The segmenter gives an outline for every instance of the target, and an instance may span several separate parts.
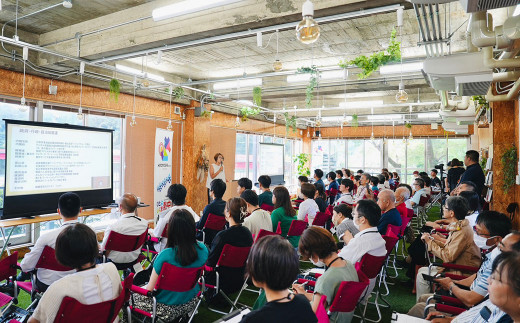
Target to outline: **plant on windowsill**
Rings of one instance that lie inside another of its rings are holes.
[[[507,194],[509,190],[516,182],[516,176],[517,154],[517,149],[515,145],[505,151],[501,157],[501,161],[503,168],[503,182],[504,180],[503,187],[504,193]]]
[[[254,87],[253,90],[253,102],[256,106],[260,107],[262,104],[262,91],[261,87]]]
[[[258,108],[246,107],[242,107],[240,111],[240,116],[242,121],[244,122],[248,121],[250,117],[256,116],[260,113],[260,109]]]
[[[286,126],[286,134],[290,133],[289,132],[289,129],[292,128],[294,134],[297,130],[297,120],[296,116],[289,116],[289,113],[285,111],[284,115]]]
[[[120,92],[120,82],[116,79],[111,79],[111,80],[109,83],[109,95],[111,99],[113,99],[117,104],[119,96]]]
[[[400,42],[396,40],[396,36],[397,32],[394,28],[391,33],[390,43],[386,51],[382,51],[375,53],[368,57],[362,55],[351,60],[344,60],[340,61],[338,65],[343,68],[347,68],[350,66],[355,65],[363,70],[358,74],[358,79],[365,79],[370,76],[373,72],[377,70],[382,66],[387,64],[391,62],[396,62],[400,61],[401,57],[401,53]]]
[[[308,154],[302,153],[296,156],[295,156],[294,160],[297,164],[298,175],[301,176],[310,176],[310,169],[306,166],[309,160],[310,155]]]
[[[307,108],[312,108],[312,100],[314,97],[314,93],[313,95],[314,90],[318,84],[319,72],[316,66],[312,65],[311,67],[302,67],[297,69],[297,74],[310,74],[310,79],[306,89],[306,100],[305,100]]]

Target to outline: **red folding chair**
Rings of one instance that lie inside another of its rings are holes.
[[[37,297],[40,293],[36,285],[36,273],[39,268],[62,272],[69,271],[73,270],[73,268],[61,265],[56,259],[55,250],[49,246],[45,246],[36,265],[34,270],[30,272],[31,274],[31,281],[27,282],[23,282],[19,281],[15,282],[15,289],[19,288],[25,291],[31,295],[31,300],[33,301],[28,308],[30,308],[36,304],[39,298]]]
[[[148,232],[147,228],[142,234],[138,235],[127,235],[119,233],[114,231],[110,231],[103,253],[103,262],[107,262],[109,258],[108,257],[111,251],[122,252],[131,252],[137,250],[141,250],[147,238]],[[129,274],[129,270],[137,263],[139,263],[145,259],[147,259],[147,257],[141,254],[135,259],[135,260],[129,263],[119,264],[121,263],[115,263],[117,269],[125,271],[125,276]]]
[[[321,212],[317,212],[315,217],[312,223],[313,226],[316,226],[325,227],[325,226],[327,222],[330,218],[330,216],[326,213]]]
[[[153,306],[152,313],[145,311],[134,306],[133,301],[131,301],[130,310],[151,319],[153,323],[157,321],[157,303],[156,296],[160,290],[164,290],[174,292],[186,292],[191,290],[198,286],[198,284],[202,285],[202,289],[197,293],[197,304],[193,311],[191,312],[189,322],[193,319],[202,300],[202,292],[205,288],[204,278],[202,277],[204,267],[198,267],[190,268],[178,267],[168,263],[164,263],[153,291],[148,290],[134,285],[131,286],[132,293],[136,293],[153,299]]]
[[[287,236],[288,237],[297,236],[297,237],[301,236],[303,232],[307,227],[307,222],[299,220],[292,220],[291,225],[288,231]]]
[[[204,268],[206,272],[214,271],[216,276],[215,285],[205,284],[206,289],[214,289],[215,294],[220,293],[231,306],[230,312],[224,312],[208,307],[212,311],[222,314],[226,314],[231,313],[234,309],[238,309],[236,305],[242,292],[246,287],[247,278],[245,276],[243,279],[242,287],[234,301],[232,301],[226,293],[222,290],[221,286],[222,282],[220,280],[220,271],[226,268],[244,268],[246,264],[251,247],[237,247],[227,244],[225,244],[218,261],[215,267],[205,266]]]
[[[202,232],[203,238],[202,242],[206,244],[206,232],[207,230],[211,230],[215,232],[218,232],[223,230],[226,224],[226,221],[225,216],[221,215],[217,215],[212,213],[209,213],[205,224],[203,228],[197,231]]]
[[[14,297],[1,293],[0,294],[0,308],[5,306],[4,310],[1,310],[0,317],[7,308],[13,303],[17,303],[17,293],[18,291],[16,287],[17,262],[18,258],[18,252],[16,251],[10,255],[1,260],[0,261],[0,281],[6,281],[6,284],[13,283],[14,287]]]
[[[348,313],[354,311],[358,303],[367,288],[369,284],[369,280],[365,274],[361,271],[357,270],[359,282],[347,281],[342,281],[336,293],[333,301],[331,305],[328,310],[329,315],[334,312],[343,312]]]
[[[255,244],[260,238],[271,235],[278,235],[277,233],[269,231],[262,229],[261,229],[257,235],[254,241]]]
[[[168,224],[166,224],[166,225],[162,232],[160,237],[153,237],[149,235],[147,235],[147,240],[151,242],[156,244],[161,242],[163,238],[167,238],[168,228]],[[145,245],[142,250],[146,252],[147,253],[147,257],[149,261],[152,261],[151,257],[150,259],[150,254],[156,255],[159,253],[153,249],[151,250]]]
[[[274,210],[274,206],[273,205],[269,205],[269,204],[264,203],[259,207],[262,209],[266,211],[271,212]]]
[[[328,314],[326,309],[327,299],[326,295],[321,295],[320,301],[315,314],[318,320],[318,323],[328,323],[330,322]]]
[[[377,322],[381,321],[382,317],[378,301],[380,297],[380,293],[379,289],[381,281],[381,277],[380,273],[383,271],[385,262],[387,256],[382,256],[378,257],[366,254],[361,258],[360,262],[356,263],[356,269],[364,273],[368,279],[375,279],[380,278],[376,281],[375,288],[375,292],[371,292],[374,294],[374,302],[370,304],[375,305],[378,315],[378,320],[371,320],[366,318],[366,312],[369,302],[370,295],[368,295],[364,307],[362,314],[362,320]],[[364,299],[366,294],[361,298]]]
[[[114,322],[123,306],[126,306],[128,317],[128,322],[131,323],[130,306],[129,308],[130,291],[133,281],[133,272],[122,282],[123,289],[118,297],[112,300],[94,304],[84,304],[73,298],[68,296],[64,297],[62,301],[54,322],[55,323],[68,323],[72,322],[77,323],[82,323],[105,322],[109,323]]]
[[[334,206],[332,205],[330,205],[326,208],[325,213],[331,216],[333,215],[333,210]]]

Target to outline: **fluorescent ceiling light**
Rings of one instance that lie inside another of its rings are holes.
[[[344,79],[346,75],[346,74],[345,70],[334,70],[330,71],[319,72],[320,77],[320,79],[324,80],[337,79]],[[311,74],[307,73],[306,73],[301,74],[289,75],[287,77],[287,83],[302,83],[307,82],[310,80]]]
[[[328,116],[326,117],[322,117],[321,120],[323,122],[335,122],[350,121],[352,120],[352,116],[344,116],[346,117],[340,116]]]
[[[350,109],[359,108],[364,108],[379,107],[384,105],[384,104],[383,100],[372,100],[370,101],[354,101],[340,102],[339,105],[340,108],[352,108]]]
[[[254,106],[255,106],[253,102],[248,100],[239,100],[235,102],[242,105],[253,107]]]
[[[238,2],[243,0],[186,0],[180,2],[154,9],[152,12],[152,16],[154,21],[158,21],[171,18],[193,13],[229,4]]]
[[[418,72],[422,70],[423,68],[423,62],[416,62],[412,63],[408,63],[402,64],[402,68],[401,69],[401,64],[385,65],[380,68],[380,74],[382,75],[393,74],[400,74],[401,72],[405,73]]]
[[[367,116],[367,120],[373,121],[377,120],[386,121],[393,121],[402,120],[403,116],[404,115],[396,115],[389,114],[385,115],[369,115]]]
[[[136,75],[143,78],[145,77],[151,80],[159,81],[161,82],[165,80],[164,77],[154,74],[149,73],[145,73],[140,70],[122,65],[118,64],[116,64],[116,70]]]
[[[517,5],[515,10],[513,14],[513,16],[517,16],[520,15],[520,4],[518,5]]]
[[[439,113],[437,112],[433,113],[421,113],[417,114],[418,119],[439,119],[440,117]]]
[[[262,85],[262,78],[255,78],[251,79],[244,79],[233,81],[219,82],[214,84],[213,87],[214,90],[232,89],[241,88],[253,87]]]

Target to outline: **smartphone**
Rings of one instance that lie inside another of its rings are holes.
[[[433,282],[437,282],[434,280],[440,278],[444,277],[442,275],[438,276],[433,276],[425,274],[422,274],[424,280],[430,282],[435,283]]]

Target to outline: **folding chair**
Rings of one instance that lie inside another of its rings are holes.
[[[360,262],[356,263],[356,269],[362,272],[366,275],[369,280],[376,279],[376,283],[374,287],[375,291],[371,291],[374,296],[374,302],[370,304],[375,305],[378,316],[377,320],[366,319],[366,311],[369,304],[370,294],[367,298],[361,316],[362,320],[373,322],[381,322],[382,317],[378,301],[380,297],[380,293],[381,273],[383,271],[385,262],[387,256],[383,256],[377,257],[369,254],[365,254],[362,258]],[[366,297],[364,295],[362,298]],[[383,298],[382,300],[386,302]]]
[[[111,323],[116,319],[121,309],[126,306],[128,317],[128,321],[131,323],[130,307],[128,303],[130,298],[130,291],[133,281],[133,272],[122,282],[123,289],[118,297],[112,300],[94,304],[83,304],[71,297],[66,296],[63,299],[55,319],[54,323],[70,323],[68,322],[81,323],[104,322]]]
[[[259,207],[262,209],[266,211],[271,212],[274,210],[274,206],[264,203]]]
[[[138,235],[127,235],[119,233],[114,231],[110,231],[105,248],[102,254],[103,256],[103,262],[107,262],[109,258],[110,251],[125,252],[131,252],[137,250],[141,250],[147,238],[148,232],[147,228],[142,234]],[[129,263],[115,263],[117,270],[123,270],[125,278],[129,274],[135,264],[139,263],[145,259],[147,259],[147,257],[141,254],[135,259],[135,260]]]
[[[327,301],[326,303],[327,298],[326,295],[322,295],[320,299],[320,301],[318,307],[316,311],[316,316],[318,320],[318,323],[328,323],[330,322],[329,317],[326,308]]]
[[[333,301],[330,306],[328,310],[329,315],[334,312],[343,312],[348,313],[354,311],[362,296],[369,285],[369,280],[367,276],[361,271],[357,270],[359,282],[347,281],[342,281],[336,293]]]
[[[161,242],[163,238],[167,238],[168,228],[168,224],[166,224],[166,225],[162,232],[160,237],[153,237],[149,235],[147,235],[147,241],[149,241],[156,244]],[[153,249],[151,250],[147,247],[143,247],[143,249],[141,249],[147,253],[147,257],[150,262],[152,262],[152,257],[151,259],[150,254],[153,254],[154,256],[158,254],[158,252]]]
[[[424,318],[426,318],[428,314],[431,309],[436,309],[436,310],[441,312],[446,313],[453,315],[458,315],[466,311],[468,309],[450,305],[440,303],[436,303],[434,304],[430,304],[425,307],[424,314]]]
[[[202,300],[202,292],[205,288],[204,279],[202,275],[204,267],[200,267],[188,268],[178,267],[168,263],[164,263],[153,291],[148,290],[135,285],[131,285],[131,292],[152,298],[153,304],[152,313],[145,311],[134,306],[132,298],[130,304],[130,310],[151,319],[153,323],[157,321],[157,303],[156,296],[160,290],[164,290],[174,292],[186,292],[191,290],[199,284],[202,284],[202,289],[198,293],[196,297],[197,301],[196,307],[190,315],[189,323],[193,319]]]
[[[255,238],[254,243],[255,243],[260,239],[263,237],[271,235],[278,235],[277,233],[269,231],[262,229],[261,229]]]
[[[204,269],[206,272],[210,272],[214,271],[216,276],[215,285],[205,284],[206,289],[214,289],[216,294],[220,293],[231,306],[230,312],[224,312],[208,307],[212,311],[222,314],[226,314],[231,313],[234,309],[238,309],[236,305],[242,292],[246,286],[247,277],[244,277],[242,285],[237,296],[233,302],[221,288],[222,282],[220,281],[221,277],[221,271],[227,268],[244,268],[250,251],[252,247],[237,247],[227,244],[226,244],[215,267],[205,266]]]
[[[202,242],[205,244],[209,244],[212,242],[210,241],[206,241],[206,235],[208,235],[211,233],[218,233],[218,232],[223,230],[226,224],[226,221],[225,216],[221,215],[217,215],[212,213],[209,213],[205,224],[203,228],[197,231],[202,232],[203,237]]]
[[[36,265],[34,270],[30,272],[31,274],[31,282],[15,282],[15,289],[20,288],[30,294],[32,303],[29,305],[28,309],[35,305],[41,296],[40,294],[41,292],[37,289],[36,282],[37,275],[36,273],[39,268],[62,272],[67,271],[73,270],[73,268],[61,265],[56,259],[55,250],[49,246],[45,246]]]
[[[6,309],[7,310],[12,303],[17,304],[17,293],[16,282],[15,278],[17,273],[17,266],[18,252],[16,251],[10,255],[1,260],[0,261],[0,281],[6,281],[6,285],[12,283],[14,287],[14,292],[13,297],[2,293],[0,293],[0,308],[6,306],[0,313],[0,318]]]
[[[325,226],[330,217],[328,214],[321,212],[317,212],[315,217],[312,223],[313,227],[314,226],[326,227]]]

